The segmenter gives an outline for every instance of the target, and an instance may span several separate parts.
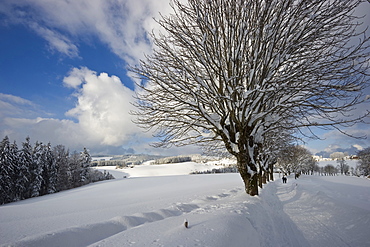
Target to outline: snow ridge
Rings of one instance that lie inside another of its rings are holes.
[[[276,180],[265,185],[259,196],[251,197],[245,194],[239,174],[210,174],[208,175],[190,175],[117,179],[81,187],[73,190],[8,204],[0,207],[0,246],[92,246],[96,247],[129,246],[208,246],[216,247],[233,246],[245,246],[246,242],[251,247],[272,246],[276,247],[311,246],[343,247],[353,246],[360,247],[370,246],[370,236],[367,231],[370,220],[370,183],[368,179],[346,176],[302,176],[296,180],[292,176],[288,176],[288,182],[284,185],[277,173]],[[184,225],[185,218],[189,224],[187,229]]]
[[[117,216],[107,221],[94,224],[90,224],[82,226],[73,227],[62,230],[25,238],[12,244],[6,244],[0,246],[12,246],[17,247],[26,246],[30,247],[51,246],[66,246],[73,247],[93,245],[98,242],[117,234],[127,230],[141,225],[159,221],[172,217],[178,216],[195,211],[195,210],[206,211],[208,202],[211,202],[232,196],[241,191],[241,188],[231,189],[228,193],[223,193],[212,196],[208,196],[203,199],[199,199],[195,200],[191,203],[178,203],[168,208],[162,209],[156,211],[136,214],[129,216]],[[189,227],[191,229],[191,222]]]

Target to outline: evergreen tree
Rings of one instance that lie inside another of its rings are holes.
[[[57,192],[71,188],[70,183],[70,173],[68,165],[68,161],[69,151],[62,145],[56,145],[58,146],[54,147],[52,153],[53,153],[53,157],[55,164],[54,163],[56,170],[57,174],[56,179],[56,190]]]
[[[31,173],[30,168],[33,161],[32,154],[33,152],[29,137],[27,137],[25,142],[22,143],[22,149],[20,150],[19,161],[18,159],[19,164],[18,169],[19,167],[19,173],[17,177],[17,193],[18,197],[20,200],[25,199],[31,197],[32,190],[30,189],[31,183]]]
[[[16,179],[19,173],[18,169],[19,163],[18,165],[19,155],[19,151],[16,142],[14,141],[10,146],[10,155],[12,167],[11,182],[11,196],[12,200],[10,201],[15,201],[19,200],[16,193],[17,189],[17,183],[16,185],[17,180],[18,179]]]
[[[14,172],[12,175],[12,180],[14,185],[13,190],[13,201],[16,201],[24,199],[23,195],[26,190],[26,183],[27,179],[26,175],[28,174],[28,168],[25,166],[20,162],[21,158],[21,151],[19,150],[17,145],[15,141],[14,142],[11,146],[11,151],[13,159],[14,168]]]
[[[72,188],[79,187],[81,184],[81,177],[82,169],[80,165],[80,156],[77,152],[73,152],[71,156],[70,154],[68,165],[69,165],[70,175],[70,177]]]
[[[36,197],[40,195],[41,190],[41,186],[43,182],[43,176],[42,178],[43,168],[44,156],[42,143],[37,141],[34,148],[33,147],[32,160],[30,167],[31,180],[30,183],[31,197]]]
[[[80,153],[75,152],[69,156],[69,151],[62,145],[58,145],[52,149],[51,144],[44,145],[40,142],[36,142],[34,148],[30,143],[30,139],[28,136],[19,151],[15,141],[11,145],[7,136],[0,143],[0,205],[6,203],[52,193],[80,186],[92,182],[115,178],[109,174],[106,174],[90,168],[91,160],[91,156],[86,148]]]
[[[89,172],[91,163],[91,157],[87,149],[85,148],[83,149],[85,150],[80,153],[80,160],[79,160],[81,168],[80,179],[80,183],[82,184],[86,184],[90,182]]]
[[[56,192],[57,182],[57,168],[56,161],[53,157],[52,149],[50,143],[47,144],[49,145],[44,146],[45,152],[45,166],[44,166],[47,173],[44,178],[46,191],[47,194],[55,193]]]
[[[10,145],[8,136],[6,136],[0,144],[0,204],[3,204],[9,202],[13,199],[11,195],[13,194],[12,174],[14,173],[14,169],[10,150]]]

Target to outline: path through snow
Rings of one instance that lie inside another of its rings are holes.
[[[250,197],[243,192],[241,180],[238,174],[218,174],[214,175],[192,175],[122,179],[94,184],[73,190],[0,206],[0,245],[5,246],[181,246],[275,246],[326,246],[370,246],[369,228],[370,222],[370,180],[351,177],[326,177],[304,176],[298,180],[290,179],[287,184],[282,184],[279,179],[266,185],[259,197]],[[189,228],[185,228],[183,223],[186,218],[189,222]]]
[[[284,210],[298,227],[312,246],[370,246],[370,180],[362,179],[355,177],[331,176],[327,177],[309,176],[305,176],[303,179],[293,180],[290,186],[283,186],[277,182],[277,194]]]

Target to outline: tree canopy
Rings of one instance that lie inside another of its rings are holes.
[[[152,34],[155,50],[139,66],[130,68],[142,78],[141,90],[137,96],[137,123],[147,129],[153,129],[161,140],[155,145],[162,146],[197,144],[209,147],[219,147],[236,157],[239,171],[245,184],[246,192],[252,195],[258,194],[257,180],[261,172],[272,172],[270,166],[262,163],[261,158],[267,144],[272,149],[281,139],[296,133],[303,133],[306,127],[315,137],[310,128],[316,126],[336,128],[340,130],[362,120],[369,112],[357,117],[347,114],[357,105],[362,103],[367,99],[361,92],[368,86],[369,52],[369,39],[364,35],[364,31],[359,31],[360,19],[353,14],[354,10],[363,0],[334,0],[330,1],[316,0],[239,0],[235,1],[221,0],[208,1],[198,0],[189,0],[185,3],[175,0],[172,2],[173,14],[161,18],[158,22],[164,31],[159,34]],[[271,149],[268,154],[274,154]]]

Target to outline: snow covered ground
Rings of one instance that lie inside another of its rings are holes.
[[[152,165],[148,164],[151,162],[146,162],[145,164],[128,167],[122,169],[118,169],[114,166],[107,166],[95,167],[103,172],[105,170],[110,173],[116,178],[131,177],[141,177],[164,176],[183,175],[187,175],[193,172],[205,171],[209,170],[222,168],[230,164],[234,164],[229,160],[222,160],[218,162],[199,163],[193,162],[187,162],[170,164]]]
[[[118,179],[91,184],[80,188],[0,206],[0,246],[167,246],[326,246],[370,246],[370,180],[362,178],[341,176],[330,177],[304,176],[297,180],[288,177],[288,184],[282,184],[279,178],[265,186],[259,197],[250,197],[244,193],[242,181],[238,174],[187,175],[191,169],[204,169],[194,164],[188,163],[183,166],[179,165],[143,166],[121,170],[110,170]],[[166,174],[171,176],[158,176],[159,172],[150,169],[158,169],[162,175]],[[184,227],[185,218],[189,223],[189,228]]]

